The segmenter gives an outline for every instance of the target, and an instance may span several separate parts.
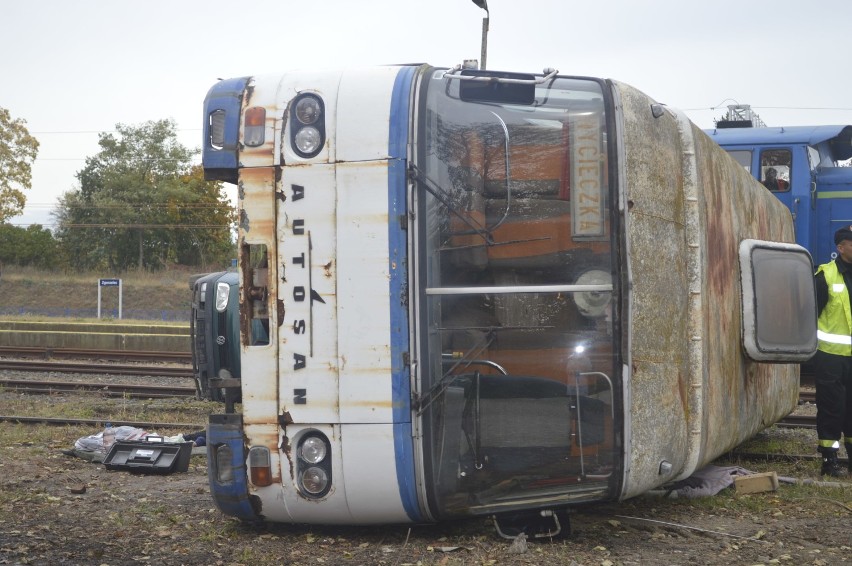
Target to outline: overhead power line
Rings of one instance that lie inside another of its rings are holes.
[[[65,134],[90,134],[113,133],[118,133],[118,130],[112,129],[106,130],[66,130],[44,131],[38,131],[30,132],[31,135],[42,135]],[[179,128],[174,131],[192,132],[190,131],[202,131],[202,128]]]
[[[129,161],[165,162],[170,162],[183,161],[183,159],[173,158],[133,158]],[[51,158],[53,157],[41,158],[36,157],[36,161],[82,161],[88,158],[87,157],[77,158]],[[189,160],[194,160],[201,157],[196,155],[189,157]]]
[[[136,224],[132,223],[126,224],[64,224],[63,227],[74,228],[167,228],[171,229],[186,228],[229,228],[229,225],[213,224]]]
[[[157,203],[128,203],[126,204],[104,205],[72,204],[63,204],[60,208],[68,208],[94,210],[117,210],[130,208],[137,209],[141,207],[148,209],[191,209],[198,210],[228,208],[233,209],[237,207],[226,203],[191,203],[179,204]],[[24,208],[26,209],[41,208],[47,208],[51,209],[60,207],[55,203],[27,203]]]
[[[752,108],[757,109],[795,110],[815,110],[838,111],[852,111],[852,107],[808,107],[786,106],[760,106],[752,105]],[[709,110],[713,111],[725,108],[728,106],[720,104],[716,106],[693,108],[681,108],[685,111],[694,111]]]
[[[140,228],[152,229],[161,228],[175,229],[196,228],[230,229],[232,226],[225,224],[105,224],[96,223],[88,224],[72,224],[42,223],[35,222],[31,223],[9,223],[9,225],[23,227],[37,225],[45,227],[54,227],[61,226],[64,228],[123,228],[127,229]]]

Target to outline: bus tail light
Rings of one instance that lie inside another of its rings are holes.
[[[272,481],[270,453],[267,447],[256,446],[250,449],[248,457],[250,473],[250,479],[252,484],[257,487],[263,487],[271,485]]]
[[[245,110],[244,121],[244,144],[249,147],[257,147],[263,145],[265,138],[265,132],[266,112],[264,107],[251,107]]]
[[[233,454],[231,448],[225,443],[214,448],[215,454],[215,464],[216,468],[215,473],[216,480],[221,484],[228,484],[233,482],[235,478],[234,473],[234,469],[232,461]]]

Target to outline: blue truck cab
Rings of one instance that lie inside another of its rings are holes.
[[[852,125],[838,125],[785,127],[740,127],[749,123],[725,122],[704,131],[790,209],[794,222],[796,241],[810,252],[815,265],[826,263],[836,256],[833,235],[836,230],[845,225],[852,225],[852,168],[842,162],[852,159]]]

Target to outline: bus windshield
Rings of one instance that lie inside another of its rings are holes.
[[[533,103],[461,100],[458,81],[436,70],[422,84],[413,160],[417,294],[417,384],[420,401],[414,406],[425,437],[424,459],[431,500],[443,516],[509,509],[532,499],[561,503],[602,497],[616,488],[614,422],[619,392],[615,367],[613,286],[616,281],[612,250],[612,189],[609,182],[606,107],[601,82],[558,77],[536,86]]]

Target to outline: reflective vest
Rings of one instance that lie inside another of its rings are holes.
[[[845,356],[852,356],[852,308],[850,308],[850,298],[843,276],[839,271],[835,262],[830,262],[819,266],[817,273],[823,272],[827,283],[829,299],[818,318],[818,350],[831,354]]]

